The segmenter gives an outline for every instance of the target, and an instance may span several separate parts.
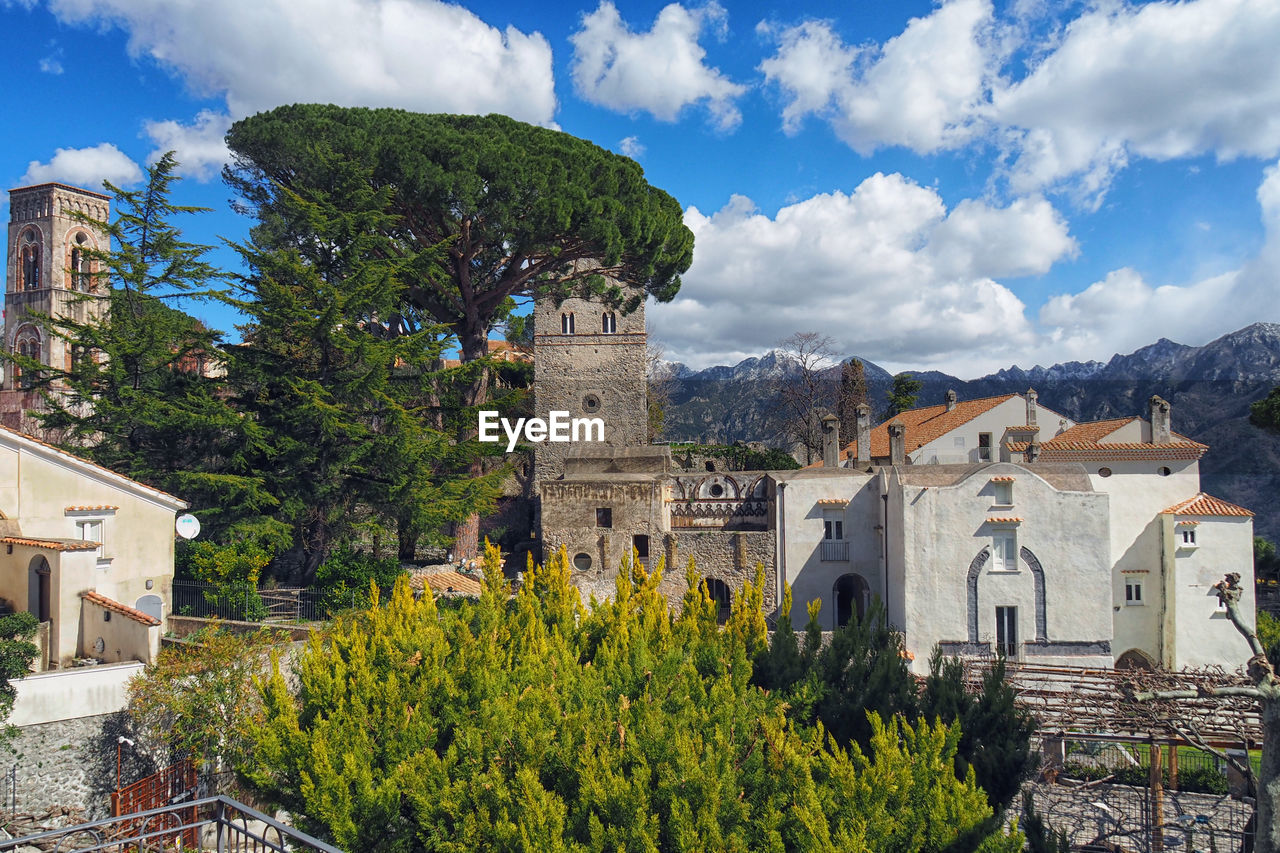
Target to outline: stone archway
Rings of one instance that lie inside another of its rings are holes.
[[[44,555],[37,555],[29,562],[28,583],[28,611],[37,617],[39,622],[50,622],[52,617],[51,569],[47,560]]]
[[[860,623],[865,618],[869,600],[869,585],[862,576],[854,573],[847,573],[839,577],[834,583],[832,592],[835,604],[835,627],[839,628],[848,624],[855,616]]]
[[[1114,667],[1117,670],[1153,671],[1156,667],[1156,662],[1153,657],[1141,649],[1134,648],[1126,651],[1117,658]]]
[[[1039,643],[1048,643],[1045,580],[1043,568],[1035,554],[1024,546],[1018,550],[1020,558],[1032,574],[1034,602],[1035,641]],[[991,546],[985,546],[971,561],[966,580],[968,631],[968,643],[978,644],[978,581],[983,567],[991,557]]]

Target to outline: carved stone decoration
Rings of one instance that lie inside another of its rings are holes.
[[[1041,564],[1036,556],[1027,547],[1020,547],[1020,557],[1032,573],[1034,588],[1034,602],[1036,635],[1035,639],[1037,643],[1048,643],[1047,632],[1046,597],[1044,572]]]
[[[975,645],[979,643],[978,600],[978,580],[982,569],[991,556],[990,546],[984,546],[982,550],[975,556],[969,567],[967,578],[968,643]]]

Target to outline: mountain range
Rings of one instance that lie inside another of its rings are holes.
[[[1117,354],[1107,361],[1071,362],[1027,369],[1015,366],[969,381],[935,371],[912,372],[922,384],[917,405],[941,404],[947,389],[969,399],[1036,389],[1042,405],[1079,422],[1135,415],[1146,417],[1147,400],[1156,393],[1171,403],[1174,430],[1211,447],[1201,461],[1202,490],[1255,511],[1255,533],[1275,541],[1280,535],[1280,437],[1249,424],[1249,406],[1280,383],[1280,324],[1257,323],[1195,348],[1163,338],[1128,355]],[[677,363],[668,364],[671,379],[664,438],[671,441],[783,443],[775,399],[778,381],[798,372],[798,365],[786,353],[776,350],[730,367],[720,366],[694,371]],[[870,400],[879,421],[893,376],[877,365],[863,358]],[[834,392],[841,370],[837,363],[823,371],[823,379]]]

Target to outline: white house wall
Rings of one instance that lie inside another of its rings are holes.
[[[1025,424],[1027,419],[1026,400],[1019,396],[1014,396],[934,440],[923,445],[909,455],[913,464],[970,464],[985,461],[998,461],[1000,456],[1000,442],[1007,427]],[[1037,415],[1041,441],[1046,441],[1075,423],[1041,406]],[[990,459],[979,459],[979,436],[982,432],[991,434]]]
[[[1041,663],[1110,666],[1111,615],[1110,558],[1106,537],[1108,496],[1091,492],[1059,490],[1025,468],[1009,463],[997,463],[980,469],[952,486],[924,486],[899,483],[890,490],[900,492],[903,553],[898,573],[896,554],[890,553],[890,576],[903,585],[901,626],[917,672],[924,671],[934,644],[947,643],[954,654],[971,645],[995,644],[995,607],[1018,607],[1018,639],[1026,659]],[[1019,554],[1016,572],[996,572],[989,552],[996,530],[1015,532]],[[1045,643],[1037,644],[1036,572],[1025,555],[1037,562],[1043,574]],[[994,504],[991,477],[1014,476],[1014,502],[1012,506]],[[976,567],[976,607],[970,603],[969,574]],[[992,524],[988,518],[1021,517],[1018,524]],[[970,622],[971,607],[976,613],[976,638]]]
[[[1168,629],[1164,663],[1171,668],[1242,665],[1253,655],[1247,643],[1229,621],[1213,587],[1230,571],[1241,573],[1241,611],[1252,628],[1255,609],[1254,578],[1251,561],[1253,532],[1252,517],[1179,517],[1164,515],[1161,519],[1166,567],[1166,593],[1168,600],[1166,619]],[[1182,546],[1177,522],[1195,520],[1196,546]]]

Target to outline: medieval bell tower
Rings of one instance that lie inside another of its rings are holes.
[[[647,341],[643,300],[630,314],[594,299],[571,297],[559,302],[545,296],[536,302],[534,312],[535,415],[546,418],[551,411],[566,411],[570,418],[600,418],[604,424],[604,443],[615,448],[648,445],[647,380]],[[535,482],[558,478],[564,471],[564,459],[574,444],[542,443],[535,450]]]
[[[61,184],[49,183],[10,190],[10,221],[8,227],[3,346],[7,352],[38,359],[41,364],[65,369],[71,366],[75,345],[53,335],[41,324],[39,316],[69,317],[83,323],[101,315],[108,284],[91,252],[109,250],[109,239],[101,224],[109,220],[109,196]],[[32,387],[34,377],[12,364],[7,364],[0,388],[0,424],[31,433],[35,424],[28,412],[41,409],[42,399]]]

